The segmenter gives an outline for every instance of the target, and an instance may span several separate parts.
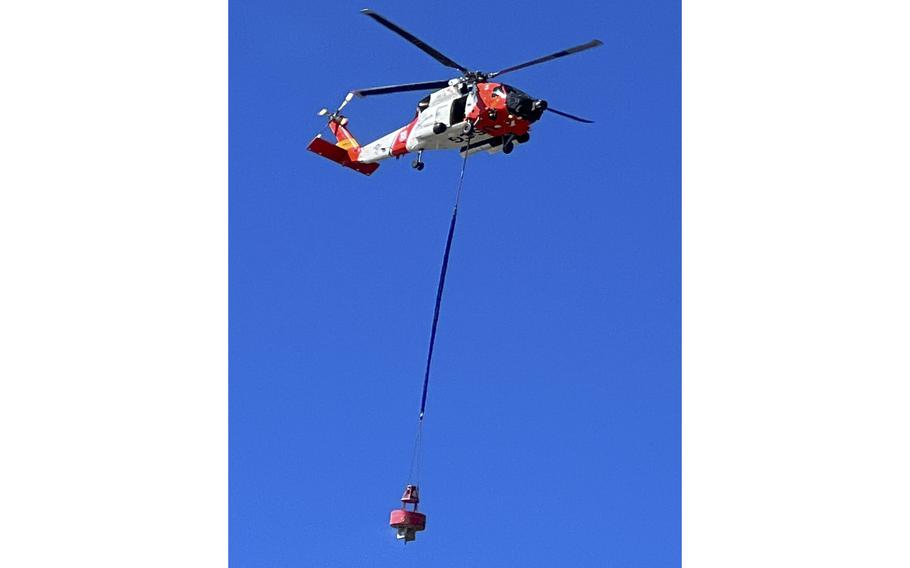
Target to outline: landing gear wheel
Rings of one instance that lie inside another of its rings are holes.
[[[423,170],[424,166],[422,159],[423,149],[420,149],[417,154],[416,159],[411,163],[412,167],[418,171]]]
[[[433,133],[438,135],[441,134],[447,130],[447,126],[443,123],[439,122],[434,124],[433,129]]]
[[[502,152],[505,154],[510,154],[513,150],[514,149],[514,145],[513,141],[509,140],[510,141],[506,141],[503,145]]]
[[[468,121],[464,126],[462,130],[465,135],[470,135],[473,133],[474,129],[474,125],[472,122]]]

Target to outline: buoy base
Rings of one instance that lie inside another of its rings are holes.
[[[426,516],[422,513],[400,509],[394,509],[390,515],[390,527],[397,529],[397,539],[409,542],[416,539],[416,532],[424,530],[426,525]]]

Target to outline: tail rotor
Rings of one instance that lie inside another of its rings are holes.
[[[342,125],[346,124],[348,119],[340,114],[341,110],[353,99],[354,93],[347,93],[347,95],[335,111],[330,114],[328,108],[323,108],[316,114],[319,116],[324,116],[329,115],[329,121],[335,121]]]

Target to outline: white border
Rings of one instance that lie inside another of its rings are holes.
[[[0,566],[97,567],[226,566],[227,557],[227,2],[121,2],[90,0],[3,3],[0,13],[0,114],[0,531]]]
[[[906,2],[731,1],[702,0],[683,3],[683,503],[684,567],[910,566],[910,504],[908,446],[910,427],[910,269],[910,74],[908,70],[910,7]]]

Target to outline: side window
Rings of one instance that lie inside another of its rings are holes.
[[[417,106],[417,114],[418,114],[427,109],[429,105],[430,101],[430,95],[427,95],[426,97],[420,100]]]
[[[454,100],[451,106],[450,125],[453,125],[464,121],[467,96],[466,95]]]

